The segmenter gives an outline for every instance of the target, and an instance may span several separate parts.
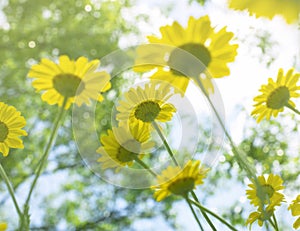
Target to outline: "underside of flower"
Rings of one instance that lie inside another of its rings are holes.
[[[266,185],[261,186],[262,192],[261,194],[263,195],[259,195],[258,190],[256,195],[261,199],[262,199],[265,204],[269,203],[271,198],[273,195],[275,191],[273,187],[270,185],[266,184]]]
[[[195,179],[193,178],[187,178],[189,177],[185,178],[179,179],[171,183],[168,188],[173,194],[182,196],[186,196],[188,192],[192,191],[194,189],[195,185]]]
[[[53,86],[59,93],[65,97],[73,97],[80,94],[84,89],[84,82],[82,82],[80,78],[75,75],[66,73],[62,73],[64,74],[59,74],[54,77],[53,80]]]
[[[284,107],[288,102],[290,98],[290,94],[289,89],[285,86],[281,86],[277,88],[268,96],[267,101],[266,103],[268,108],[276,109],[280,109]]]
[[[8,128],[5,123],[4,123],[0,121],[0,142],[3,142],[7,137],[9,131]]]
[[[187,43],[173,50],[169,57],[168,64],[170,67],[174,75],[183,76],[187,75],[191,75],[191,77],[195,77],[198,76],[206,70],[204,69],[208,67],[208,66],[211,61],[211,55],[209,51],[204,45],[197,43]],[[192,61],[196,62],[200,62],[204,65],[198,65],[194,66],[191,62]],[[190,56],[190,55],[194,55],[197,60],[193,60]],[[190,54],[186,54],[184,51],[188,52]]]
[[[137,157],[140,149],[140,144],[135,140],[128,140],[125,144],[121,145],[119,149],[117,155],[116,153],[116,157],[119,161],[124,163],[132,161]]]
[[[135,110],[134,111],[134,116],[138,119],[143,121],[144,122],[153,122],[159,114],[159,113],[161,110],[159,104],[154,101],[149,100],[144,102],[143,102],[136,106]]]

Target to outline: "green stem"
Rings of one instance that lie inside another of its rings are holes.
[[[274,213],[273,212],[273,216],[272,216],[274,221],[275,229],[277,231],[279,231],[279,229],[276,217]]]
[[[216,214],[203,206],[199,203],[190,199],[187,200],[196,206],[200,209],[202,209],[209,214],[213,216],[224,224],[229,228],[234,231],[238,231],[238,230],[234,228],[234,227],[227,222],[221,217]]]
[[[173,153],[166,139],[161,131],[159,127],[155,121],[153,121],[152,124],[155,129],[163,142],[170,156],[176,165],[179,166],[179,164],[175,158]]]
[[[33,181],[30,188],[24,207],[25,208],[27,208],[29,204],[32,194],[33,191],[36,185],[37,181],[41,174],[44,166],[47,160],[49,155],[49,151],[50,151],[56,137],[57,133],[61,120],[63,117],[65,110],[66,112],[65,107],[68,100],[67,96],[64,100],[58,115],[56,120],[53,126],[52,131],[46,147],[43,154],[38,166],[37,172]]]
[[[191,210],[194,217],[198,224],[201,231],[205,231],[204,230],[199,219],[198,218],[194,209],[191,203],[187,198],[188,197],[185,198],[187,203],[188,203],[189,207]]]
[[[238,150],[234,143],[225,126],[218,112],[210,98],[203,85],[202,84],[201,80],[199,78],[195,78],[200,88],[207,99],[216,116],[218,121],[222,128],[232,148],[233,153],[235,156],[237,160],[237,161],[241,167],[243,169],[246,171],[249,178],[256,178],[255,169],[251,167],[251,165],[247,159],[246,155],[244,155],[238,151]]]
[[[149,166],[140,159],[137,157],[135,157],[134,160],[145,169],[148,171],[149,171],[149,173],[155,177],[157,177],[157,174],[150,169]]]
[[[217,231],[217,230],[208,216],[205,211],[206,210],[204,210],[200,208],[199,208],[202,214],[207,222],[210,226],[213,231]],[[196,202],[200,204],[200,203],[194,191],[191,192],[193,198]]]
[[[23,216],[19,206],[15,197],[14,191],[12,187],[9,179],[3,167],[2,166],[1,162],[0,164],[0,174],[4,181],[8,189],[10,195],[13,201],[13,203],[15,207],[20,218],[21,220],[22,216]]]
[[[266,231],[270,231],[270,230],[268,222],[265,222]]]
[[[270,224],[271,224],[275,231],[278,231],[278,229],[276,229],[276,227],[274,223],[271,218],[269,219],[268,220]]]
[[[300,115],[300,111],[299,111],[288,103],[285,105],[287,107],[291,110],[295,112],[296,114]]]

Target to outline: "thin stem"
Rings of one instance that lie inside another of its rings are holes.
[[[20,218],[21,220],[22,216],[23,216],[19,206],[15,197],[14,191],[12,187],[9,179],[3,167],[2,166],[1,162],[0,164],[0,174],[4,181],[8,189],[10,195],[13,201],[13,203],[15,207]]]
[[[191,210],[194,217],[198,224],[201,231],[205,231],[204,230],[199,219],[198,218],[194,209],[191,203],[187,198],[188,197],[185,198],[187,203],[188,203],[189,207]]]
[[[224,224],[229,228],[234,231],[239,231],[236,229],[231,225],[227,222],[221,217],[216,214],[203,206],[199,203],[190,199],[187,200],[189,201],[200,209],[202,209],[206,212],[213,216]]]
[[[49,151],[50,151],[56,136],[60,123],[65,111],[65,109],[64,109],[68,99],[67,97],[63,99],[65,100],[64,101],[56,120],[53,126],[51,135],[50,136],[49,140],[43,154],[38,166],[37,172],[34,179],[32,183],[25,203],[24,208],[28,207],[32,194],[33,191],[36,185],[37,181],[40,176],[42,172],[42,170],[47,160],[49,155]]]
[[[163,142],[170,156],[176,165],[179,166],[179,165],[176,159],[175,158],[173,153],[166,139],[161,131],[159,127],[155,121],[153,121],[152,124],[155,129]]]
[[[296,114],[300,115],[300,111],[299,111],[288,103],[285,105],[287,107],[291,110],[295,112]]]
[[[250,163],[248,161],[246,156],[239,152],[227,130],[218,112],[210,98],[203,85],[200,79],[199,78],[195,78],[195,79],[203,93],[207,99],[216,116],[218,121],[222,128],[226,136],[229,141],[232,148],[233,153],[237,159],[238,162],[242,169],[243,168],[247,173],[249,178],[256,178],[255,169],[251,167]]]
[[[213,231],[217,231],[217,230],[208,216],[205,211],[206,210],[204,210],[201,208],[199,208],[202,214],[207,222],[210,226]],[[200,202],[197,197],[194,191],[191,192],[193,198],[196,202],[200,204]]]
[[[270,231],[270,230],[268,222],[265,222],[266,231]]]
[[[273,216],[273,218],[276,231],[280,230],[279,229],[276,217],[274,213],[273,214],[272,218]]]
[[[274,223],[270,217],[268,220],[269,222],[275,230],[276,231],[278,231],[278,229],[276,229],[276,227]]]
[[[157,174],[151,170],[147,164],[137,157],[135,157],[134,160],[145,169],[148,171],[149,171],[149,173],[155,177],[157,177]]]

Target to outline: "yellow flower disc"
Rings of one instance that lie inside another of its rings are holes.
[[[200,161],[189,161],[188,162],[183,169],[178,166],[174,167],[170,165],[166,170],[162,171],[162,174],[157,177],[158,185],[151,188],[155,190],[154,195],[157,201],[160,201],[171,194],[177,195],[181,196],[186,197],[188,193],[195,189],[196,185],[203,184],[203,180],[206,176],[208,170],[201,166],[200,165]]]
[[[21,129],[26,125],[26,122],[24,118],[19,111],[18,111],[12,106],[7,105],[1,102],[0,103],[0,152],[5,156],[7,156],[9,152],[9,148],[18,148],[22,149],[24,148],[23,143],[19,136],[26,136],[27,132]]]
[[[250,201],[250,203],[258,207],[261,207],[262,205],[266,205],[269,210],[274,210],[275,206],[280,206],[281,202],[285,201],[284,200],[284,196],[282,193],[278,192],[284,188],[282,184],[283,180],[277,175],[270,174],[267,179],[263,176],[259,176],[258,178],[258,182],[260,186],[258,189],[257,184],[254,183],[254,182],[248,185],[251,189],[250,189],[246,191],[247,197]]]
[[[42,100],[46,101],[49,105],[57,104],[61,107],[66,97],[67,99],[65,109],[69,108],[72,103],[74,103],[80,106],[84,103],[88,105],[90,104],[90,99],[101,101],[104,99],[101,93],[106,91],[111,87],[109,74],[104,71],[100,72],[96,70],[100,64],[100,60],[93,60],[89,62],[87,58],[83,57],[79,57],[76,61],[72,60],[66,55],[59,56],[59,65],[50,60],[43,58],[39,64],[33,65],[28,75],[31,78],[35,78],[32,84],[37,91],[43,91]]]
[[[132,130],[132,128],[136,128],[144,130],[144,132],[149,132],[151,128],[151,123],[157,121],[162,122],[166,122],[171,120],[176,109],[173,105],[167,102],[169,98],[173,95],[170,91],[169,85],[163,84],[159,85],[152,83],[144,85],[144,88],[138,87],[136,89],[132,88],[127,92],[125,94],[125,99],[120,102],[117,108],[118,113],[116,117],[119,122],[120,126],[129,126]]]
[[[103,169],[114,168],[118,171],[125,166],[131,166],[136,158],[142,158],[145,151],[146,150],[153,147],[154,143],[149,140],[149,136],[141,131],[140,129],[133,129],[133,134],[124,127],[113,127],[112,130],[108,130],[108,134],[101,137],[101,142],[102,146],[97,149],[97,153],[101,154],[101,156],[98,160],[101,164]]]
[[[228,63],[234,61],[237,54],[238,44],[230,44],[234,34],[226,31],[226,26],[217,31],[212,26],[208,16],[204,16],[199,18],[190,17],[186,29],[176,21],[171,25],[164,26],[160,28],[161,37],[152,36],[148,36],[149,46],[142,46],[137,49],[137,55],[135,71],[141,72],[151,70],[155,68],[156,72],[150,78],[166,81],[173,85],[176,91],[182,95],[185,93],[190,78],[196,78],[201,81],[205,89],[208,93],[213,91],[213,86],[210,80],[210,75],[214,78],[221,78],[230,74]],[[189,61],[191,54],[198,62],[194,66]],[[202,78],[199,77],[202,73]]]
[[[254,105],[254,109],[251,114],[257,117],[257,122],[260,122],[265,117],[268,121],[271,116],[277,117],[278,113],[283,111],[285,106],[294,107],[296,106],[291,100],[291,98],[295,98],[300,96],[300,94],[296,91],[300,90],[300,86],[296,86],[299,79],[300,75],[299,73],[292,73],[295,71],[291,68],[284,76],[283,70],[279,69],[277,78],[276,82],[269,78],[267,85],[262,85],[260,91],[262,94],[254,98],[255,103]]]

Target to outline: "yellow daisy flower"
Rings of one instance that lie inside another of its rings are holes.
[[[140,71],[148,71],[156,67],[156,72],[150,77],[153,79],[159,79],[170,82],[176,89],[180,89],[179,91],[183,96],[189,83],[189,77],[200,79],[206,90],[212,92],[213,86],[209,78],[210,75],[215,78],[223,77],[229,75],[230,71],[227,64],[234,61],[237,51],[238,45],[229,43],[235,34],[227,32],[225,27],[217,31],[212,27],[208,15],[197,19],[190,17],[188,22],[188,26],[184,28],[176,21],[170,26],[160,27],[161,39],[154,36],[148,36],[148,41],[154,45],[149,47],[143,46],[137,50],[138,57],[136,61],[136,66],[133,70]],[[192,65],[190,60],[187,57],[186,53],[195,56],[203,65]],[[186,73],[180,73],[182,69]],[[156,63],[159,64],[158,66],[152,65]],[[165,46],[156,46],[160,44]]]
[[[262,85],[260,91],[262,94],[254,98],[255,103],[254,106],[255,107],[251,114],[252,115],[257,116],[257,122],[260,122],[264,117],[269,120],[271,116],[277,117],[278,113],[283,111],[285,106],[291,108],[291,109],[295,108],[295,104],[290,100],[293,97],[299,97],[300,95],[297,91],[300,90],[300,86],[296,86],[298,79],[299,81],[300,74],[298,73],[293,74],[294,70],[290,69],[284,76],[283,69],[279,69],[277,79],[275,83],[270,77],[267,85]]]
[[[298,0],[246,0],[240,1],[242,0],[230,0],[229,7],[235,9],[239,10],[243,10],[247,9],[249,11],[250,15],[254,15],[257,17],[261,17],[259,16],[266,17],[270,19],[271,19],[276,15],[281,15],[285,18],[288,23],[292,23],[297,21],[298,19],[299,21],[300,7],[300,1]]]
[[[106,91],[111,87],[109,74],[104,71],[96,71],[100,63],[100,60],[93,60],[89,63],[87,58],[83,57],[79,57],[76,61],[70,60],[68,56],[64,55],[59,57],[59,65],[50,60],[43,58],[39,64],[33,65],[29,72],[28,76],[35,79],[32,84],[37,91],[44,91],[41,99],[52,105],[57,104],[61,107],[65,98],[68,98],[65,109],[69,108],[71,104],[75,102],[79,107],[84,103],[88,105],[90,104],[90,99],[101,101],[104,99],[101,93]]]
[[[130,127],[141,128],[145,130],[149,130],[152,122],[158,121],[162,122],[166,122],[171,120],[174,112],[176,112],[176,108],[171,104],[167,102],[169,98],[173,95],[170,91],[170,88],[166,84],[162,84],[158,85],[153,83],[149,83],[144,86],[144,89],[138,86],[137,89],[132,88],[127,92],[125,94],[125,100],[120,102],[120,104],[117,108],[118,113],[116,117],[120,124],[125,126],[130,125]]]
[[[145,151],[153,147],[154,147],[154,143],[149,141],[149,135],[141,131],[141,129],[133,129],[133,133],[131,133],[124,127],[113,127],[112,130],[108,130],[108,135],[101,136],[101,142],[102,146],[97,149],[97,153],[102,155],[98,160],[98,162],[101,162],[103,169],[112,168],[116,168],[116,171],[119,171],[122,167],[126,166],[133,166],[133,161],[137,158],[142,158]]]
[[[3,222],[0,222],[0,231],[5,231],[7,228],[7,224]]]
[[[264,212],[259,208],[256,212],[252,212],[249,216],[246,222],[246,225],[250,224],[250,231],[252,224],[256,221],[258,221],[258,225],[261,227],[262,227],[264,222],[269,220],[272,216],[274,212],[275,211],[271,209],[271,210],[264,211]]]
[[[21,129],[26,125],[26,122],[24,118],[19,111],[17,111],[15,107],[7,105],[1,102],[0,103],[0,152],[3,153],[3,156],[7,156],[9,152],[9,148],[18,148],[23,149],[24,147],[22,141],[19,137],[20,136],[26,136],[27,132]]]
[[[282,186],[283,181],[280,176],[272,174],[270,174],[267,179],[263,175],[258,177],[258,182],[260,186],[258,190],[257,185],[253,182],[254,183],[247,185],[252,189],[250,189],[246,191],[247,197],[254,206],[263,207],[261,206],[266,205],[268,210],[273,210],[275,206],[280,206],[281,202],[285,201],[284,200],[284,196],[282,193],[278,192],[284,188],[283,184]]]
[[[158,186],[152,186],[151,188],[155,190],[154,196],[158,202],[162,200],[171,194],[173,194],[181,196],[186,197],[188,193],[195,189],[196,185],[203,184],[203,180],[206,176],[208,170],[200,166],[200,160],[194,161],[189,160],[183,169],[178,166],[174,167],[170,165],[166,170],[162,171],[161,175],[157,176]]]
[[[293,225],[294,229],[296,229],[300,228],[300,196],[299,194],[295,200],[293,200],[288,209],[291,210],[293,216],[299,216],[296,221],[295,221]]]

